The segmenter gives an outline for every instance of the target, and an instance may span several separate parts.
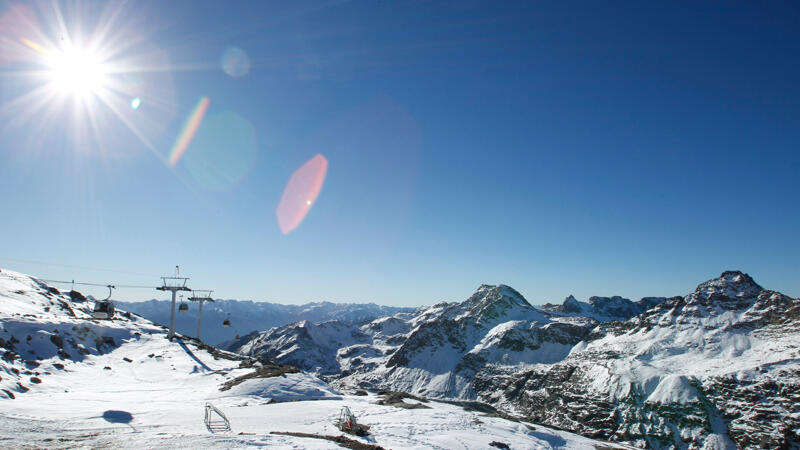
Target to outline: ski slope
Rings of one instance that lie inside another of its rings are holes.
[[[511,448],[623,448],[564,432],[483,414],[446,403],[428,402],[425,409],[409,409],[377,404],[377,395],[360,396],[338,393],[320,379],[302,372],[247,379],[228,389],[221,389],[225,384],[255,372],[260,363],[219,352],[188,339],[167,340],[165,329],[136,316],[118,312],[116,320],[102,321],[90,319],[91,301],[75,301],[33,278],[3,269],[0,273],[0,334],[4,355],[0,365],[0,448],[32,447],[65,448],[81,447],[146,448],[242,448],[266,446],[277,448],[333,448],[338,445],[328,440],[270,434],[274,432],[296,432],[336,436],[340,434],[333,423],[343,405],[348,405],[362,423],[370,426],[371,436],[348,438],[386,448],[487,448],[492,441],[505,443]],[[213,434],[206,429],[203,418],[205,402],[211,402],[228,416],[232,431]]]

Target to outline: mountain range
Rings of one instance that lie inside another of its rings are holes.
[[[213,302],[204,302],[203,309],[202,340],[210,344],[218,345],[225,341],[233,340],[237,335],[243,335],[256,330],[260,331],[302,320],[318,322],[336,320],[346,323],[360,324],[387,315],[415,310],[412,308],[383,306],[372,303],[363,304],[349,303],[315,302],[298,305],[287,305],[275,303],[233,300],[217,300]],[[153,300],[139,302],[114,302],[118,307],[141,316],[161,325],[168,325],[170,320],[171,300]],[[198,304],[194,302],[186,302],[188,309],[184,312],[176,312],[175,329],[182,334],[196,337],[198,313]],[[222,322],[229,319],[230,327],[224,327]]]
[[[790,448],[800,444],[800,300],[760,287],[750,276],[739,271],[727,271],[682,297],[647,297],[635,302],[619,297],[593,297],[582,303],[570,295],[561,305],[532,306],[513,288],[503,285],[481,285],[471,297],[460,303],[444,303],[381,317],[363,325],[333,321],[318,323],[306,320],[247,336],[226,346],[230,350],[245,355],[265,357],[316,373],[336,387],[400,391],[430,398],[477,401],[539,423],[602,439],[655,448]]]
[[[250,358],[222,351],[185,336],[168,337],[165,328],[120,308],[111,320],[92,317],[95,302],[75,293],[64,293],[33,277],[4,269],[0,270],[0,448],[251,448],[255,447],[327,449],[339,446],[364,450],[415,448],[617,448],[621,446],[462,406],[391,393],[338,391],[312,374],[262,358]],[[366,435],[344,434],[335,424],[344,410],[353,413],[346,418],[369,428]]]

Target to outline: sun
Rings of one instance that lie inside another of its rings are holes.
[[[0,131],[18,132],[25,140],[25,146],[47,152],[63,147],[72,151],[104,157],[125,157],[146,150],[165,163],[163,152],[154,141],[171,127],[176,108],[176,100],[173,73],[179,68],[171,63],[169,53],[153,40],[158,28],[140,7],[124,2],[44,2],[31,6],[22,3],[5,9],[0,0]],[[196,65],[188,61],[186,70],[192,70]]]
[[[97,95],[108,85],[108,70],[99,54],[88,49],[76,47],[69,47],[50,52],[46,57],[47,75],[56,90],[61,94],[69,94],[80,97],[84,97],[88,95]]]

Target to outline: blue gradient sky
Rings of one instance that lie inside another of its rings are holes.
[[[46,125],[26,123],[0,127],[0,189],[2,199],[0,266],[53,279],[150,284],[179,264],[196,289],[214,289],[217,297],[298,303],[320,300],[416,305],[467,298],[480,283],[506,283],[536,304],[592,295],[682,295],[728,268],[746,271],[765,287],[800,296],[800,220],[797,173],[800,168],[800,6],[791,2],[752,3],[638,2],[607,4],[596,2],[416,2],[233,3],[193,2],[139,2],[126,14],[140,18],[141,33],[169,64],[173,111],[157,116],[161,129],[147,134],[155,153],[120,124],[100,131],[121,138],[112,148],[55,138],[31,143],[30,135],[60,136],[71,126],[67,116]],[[291,173],[319,152],[329,160],[328,175],[319,198],[303,224],[286,236],[280,230],[274,213]],[[181,162],[174,169],[164,163],[184,121],[203,95],[210,99],[208,114]],[[233,45],[245,51],[251,60],[250,73],[236,79],[220,68],[221,53]],[[1,65],[0,103],[23,94],[17,66]],[[67,17],[67,27],[89,27],[100,16],[96,2]],[[132,301],[164,296],[150,290],[119,290],[114,297]],[[135,113],[152,114],[146,101]]]

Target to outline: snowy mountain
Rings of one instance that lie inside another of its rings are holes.
[[[591,296],[587,302],[581,302],[571,295],[564,300],[563,305],[544,304],[542,309],[553,314],[558,314],[568,316],[575,316],[593,318],[599,321],[626,320],[640,314],[665,300],[665,297],[646,297],[636,302],[630,300],[619,296],[607,297]]]
[[[441,304],[384,318],[360,326],[338,322],[290,324],[237,342],[232,349],[247,355],[261,355],[319,373],[335,386],[388,389],[437,398],[477,400],[544,424],[594,437],[660,448],[684,448],[785,447],[800,444],[800,301],[763,288],[745,274],[732,270],[701,284],[686,297],[663,298],[651,297],[635,302],[619,297],[592,297],[586,304],[568,296],[563,305],[535,308],[509,286],[481,286],[466,302]]]
[[[242,335],[255,331],[262,331],[275,327],[304,320],[318,322],[337,320],[347,323],[364,323],[376,318],[401,312],[409,312],[415,309],[370,304],[319,302],[298,305],[285,305],[276,303],[230,300],[217,300],[212,303],[205,303],[203,307],[203,341],[213,345],[218,345],[224,341],[233,340],[236,335]],[[119,307],[162,325],[169,324],[171,304],[171,300],[150,300],[142,302],[117,302]],[[176,315],[176,331],[191,336],[196,336],[198,304],[194,302],[188,302],[188,311]],[[221,325],[226,318],[230,320],[231,328],[226,328]]]
[[[315,324],[305,321],[273,329],[241,340],[227,349],[247,355],[258,355],[303,368],[336,379],[337,385],[381,389],[388,389],[435,397],[474,399],[476,394],[471,391],[471,381],[475,374],[485,366],[501,364],[524,365],[553,363],[564,359],[575,345],[585,338],[597,322],[591,318],[552,316],[530,305],[518,292],[507,286],[481,285],[473,296],[461,303],[442,303],[413,312],[384,317],[363,325],[347,324],[337,321]]]
[[[451,404],[377,393],[340,394],[318,378],[291,367],[260,359],[243,358],[178,335],[173,341],[166,338],[166,329],[138,316],[118,309],[113,321],[92,319],[93,302],[76,295],[66,295],[34,278],[2,268],[0,276],[0,448],[213,448],[234,448],[264,446],[280,448],[330,448],[337,445],[360,449],[401,448],[485,448],[491,445],[515,448],[591,448],[616,446],[576,435]],[[333,423],[345,404],[356,414],[360,423],[370,426],[369,436],[343,436]],[[208,428],[203,420],[207,402],[212,404],[227,418],[231,431]]]

